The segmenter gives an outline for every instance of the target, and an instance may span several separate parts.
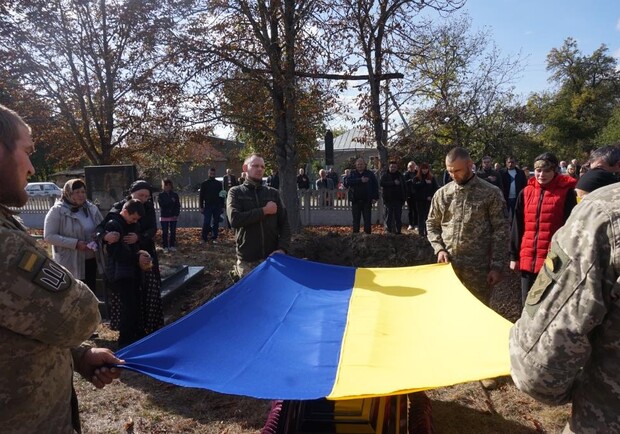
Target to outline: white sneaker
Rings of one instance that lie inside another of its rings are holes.
[[[177,248],[175,247],[170,247],[169,250],[171,252],[176,252],[177,250]]]
[[[163,249],[164,253],[168,254],[170,251],[170,249],[169,248],[165,248]]]
[[[415,228],[411,225],[409,225],[407,229],[409,230],[413,230]]]

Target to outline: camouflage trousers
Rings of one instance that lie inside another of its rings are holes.
[[[490,270],[483,267],[477,269],[474,267],[462,267],[453,265],[456,275],[466,288],[481,301],[488,306],[491,298],[491,288],[487,282],[487,276]]]

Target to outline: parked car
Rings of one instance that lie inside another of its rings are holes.
[[[55,184],[51,182],[34,182],[26,184],[28,185],[24,188],[29,196],[41,196],[60,197],[62,194],[62,190]]]

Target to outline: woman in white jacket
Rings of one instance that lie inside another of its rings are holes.
[[[102,271],[101,265],[97,259],[95,236],[95,228],[104,219],[96,205],[86,200],[86,184],[80,179],[71,179],[65,183],[62,196],[53,206],[46,215],[44,226],[44,238],[46,242],[52,245],[53,259],[65,267],[77,278],[86,283],[94,293],[95,289],[97,271]]]

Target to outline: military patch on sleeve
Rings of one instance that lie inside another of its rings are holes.
[[[43,254],[35,251],[25,251],[17,262],[17,269],[28,279],[34,284],[50,292],[61,292],[70,288],[72,283],[68,272],[53,261],[48,258]]]
[[[555,281],[556,283],[568,266],[570,259],[556,243],[553,243],[542,268],[539,272],[537,277],[533,285],[528,294],[525,304],[525,309],[532,318],[539,307],[540,303],[544,298],[547,293],[547,290]]]

